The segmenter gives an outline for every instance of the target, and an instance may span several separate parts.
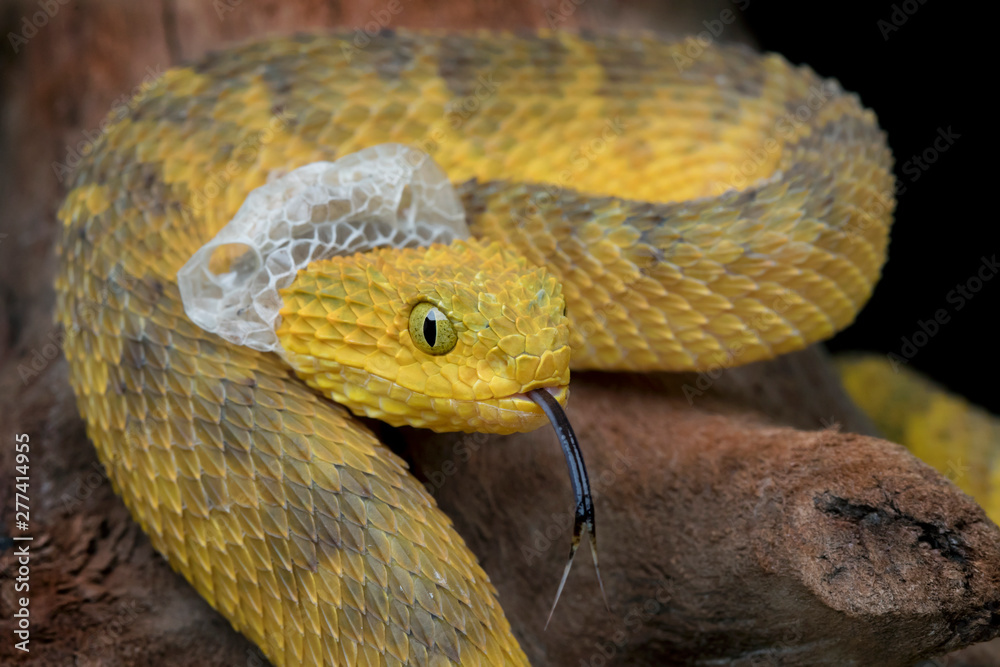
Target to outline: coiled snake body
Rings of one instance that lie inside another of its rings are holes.
[[[331,323],[331,358],[356,381],[334,389],[299,369],[310,384],[343,396],[351,409],[403,423],[453,411],[448,429],[527,430],[545,418],[522,394],[533,387],[566,387],[569,369],[689,370],[748,363],[803,347],[846,326],[867,299],[884,261],[892,204],[891,157],[872,113],[836,85],[779,58],[735,48],[709,48],[695,61],[655,37],[384,33],[359,49],[348,35],[275,39],[216,54],[192,67],[170,70],[137,100],[81,167],[62,209],[57,317],[68,333],[65,350],[80,410],[112,481],[154,544],[206,599],[278,664],[517,664],[526,662],[485,574],[426,491],[347,409],[333,404],[296,379],[278,357],[230,344],[194,325],[184,314],[175,280],[178,269],[232,217],[248,194],[275,173],[390,141],[429,152],[458,187],[474,239],[454,246],[361,255],[301,276],[287,296],[282,334],[309,348],[310,317]],[[413,298],[434,301],[456,325],[458,345],[446,356],[424,356],[404,334]],[[381,376],[364,364],[373,353],[383,356]]]

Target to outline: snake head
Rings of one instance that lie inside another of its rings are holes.
[[[284,305],[277,333],[288,362],[309,385],[356,413],[387,422],[444,431],[509,433],[533,430],[548,421],[544,412],[526,393],[544,387],[563,405],[568,395],[570,350],[569,327],[561,285],[553,275],[499,244],[469,240],[421,248],[383,249],[315,262],[299,273],[293,283],[280,291]]]

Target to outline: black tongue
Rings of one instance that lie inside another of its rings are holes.
[[[565,584],[584,532],[589,532],[591,549],[598,580],[606,608],[608,604],[599,570],[596,543],[596,532],[593,503],[588,476],[582,454],[575,434],[565,413],[553,395],[545,388],[530,391],[526,394],[540,407],[549,419],[557,435],[569,469],[571,484],[575,500],[575,514],[573,534],[570,553],[546,624],[546,628],[551,619]]]

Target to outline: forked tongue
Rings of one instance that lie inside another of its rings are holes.
[[[575,515],[572,542],[568,559],[545,627],[547,628],[557,605],[585,530],[589,534],[589,540],[597,577],[606,608],[608,604],[599,570],[596,543],[596,533],[593,504],[588,476],[580,448],[575,434],[565,413],[553,395],[545,387],[527,392],[527,396],[539,406],[550,420],[557,435],[569,469],[571,484],[575,500]]]

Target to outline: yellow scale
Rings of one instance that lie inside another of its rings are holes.
[[[447,35],[397,32],[356,50],[346,36],[278,39],[209,56],[202,65],[167,71],[79,170],[62,210],[57,318],[66,330],[70,378],[91,437],[113,483],[156,547],[231,624],[260,646],[273,664],[525,664],[487,576],[426,491],[347,409],[400,423],[504,432],[535,427],[544,420],[540,408],[514,395],[544,383],[566,384],[569,367],[614,370],[693,370],[770,358],[827,337],[850,322],[869,296],[884,260],[892,208],[872,203],[892,199],[891,156],[873,115],[853,96],[776,56],[712,47],[681,72],[672,57],[684,48],[649,36],[592,38],[552,33]],[[277,357],[230,344],[196,327],[184,314],[175,280],[176,271],[232,217],[251,190],[292,169],[386,142],[406,143],[429,153],[458,187],[475,239],[449,249],[333,260],[303,273],[288,289],[280,337],[301,358],[298,371],[310,384],[348,406],[335,406],[298,380]],[[431,297],[456,327],[456,352],[435,357],[408,338],[409,296]],[[125,275],[121,289],[107,289],[111,275]],[[466,282],[440,283],[449,268]],[[494,289],[510,303],[480,298]],[[351,331],[345,304],[358,316]],[[495,339],[480,336],[487,321]]]

